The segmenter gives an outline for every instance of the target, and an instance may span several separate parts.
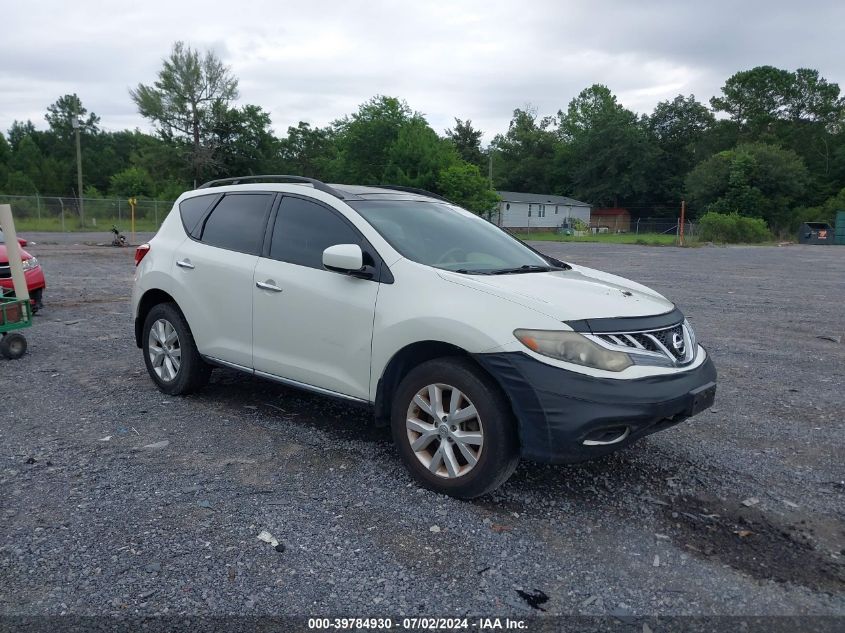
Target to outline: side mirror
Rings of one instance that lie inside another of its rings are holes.
[[[359,245],[355,244],[338,244],[326,248],[323,253],[322,261],[325,268],[338,272],[352,273],[360,271],[363,267],[363,253]]]
[[[22,238],[18,238],[18,242],[21,247],[26,247],[28,244],[27,240],[26,240]]]

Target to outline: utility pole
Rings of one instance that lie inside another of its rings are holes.
[[[493,156],[492,148],[488,148],[488,174],[489,186],[492,191],[493,188],[493,163],[492,154]]]
[[[685,212],[685,200],[682,200],[681,205],[680,219],[679,234],[679,245],[682,246],[684,245],[684,234]]]
[[[493,151],[492,146],[488,146],[488,182],[490,190],[493,191]],[[504,212],[504,208],[501,200],[498,206],[497,221],[497,225],[501,227],[502,225],[502,216]]]
[[[77,165],[77,190],[80,221],[81,226],[84,227],[84,216],[82,180],[81,146],[80,139],[80,131],[81,123],[77,112],[74,112],[72,124],[75,134],[76,155]]]

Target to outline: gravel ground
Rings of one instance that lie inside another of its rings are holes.
[[[500,491],[476,502],[462,502],[417,488],[405,473],[385,431],[371,428],[367,411],[219,369],[201,395],[167,398],[153,387],[133,340],[129,308],[133,250],[43,243],[32,248],[49,276],[44,310],[27,334],[31,351],[22,361],[0,361],[0,447],[0,615],[270,614],[343,615],[569,614],[631,616],[678,615],[845,615],[845,342],[845,249],[800,246],[678,249],[592,244],[536,244],[557,257],[630,277],[666,293],[688,314],[717,362],[720,383],[714,409],[607,458],[573,467],[524,464]],[[284,552],[256,538],[263,529],[281,542]]]

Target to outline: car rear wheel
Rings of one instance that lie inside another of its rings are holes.
[[[475,498],[494,490],[508,479],[519,462],[518,443],[514,421],[509,404],[496,384],[469,359],[453,357],[429,361],[412,370],[399,385],[392,406],[391,422],[394,441],[407,468],[420,484],[437,492],[465,499]]]
[[[0,339],[0,355],[10,360],[15,360],[19,359],[25,355],[28,347],[27,341],[25,337],[18,333],[9,333],[4,335]]]
[[[163,303],[153,307],[145,319],[142,336],[145,363],[149,374],[160,390],[170,395],[188,394],[207,384],[212,368],[203,361],[199,354],[189,327],[180,310],[172,303]]]

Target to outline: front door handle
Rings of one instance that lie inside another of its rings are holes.
[[[194,269],[195,267],[191,262],[189,259],[185,259],[176,262],[176,265],[183,268],[190,269]]]
[[[268,290],[274,292],[283,292],[282,288],[274,284],[271,279],[266,282],[256,282],[256,286],[261,289]]]

